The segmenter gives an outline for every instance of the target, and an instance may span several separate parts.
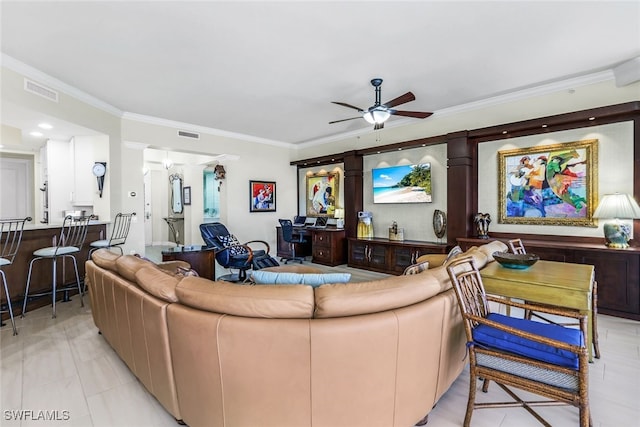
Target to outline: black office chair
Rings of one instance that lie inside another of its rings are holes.
[[[215,222],[213,223],[205,223],[200,225],[201,235],[207,247],[214,249],[216,261],[224,268],[233,269],[237,269],[239,273],[233,273],[219,277],[216,279],[234,282],[244,282],[247,278],[247,270],[252,269],[257,270],[264,267],[280,265],[269,254],[270,248],[267,242],[259,240],[250,241],[242,244],[234,237],[222,223]],[[258,243],[266,247],[265,249],[255,250],[249,246],[254,243]]]
[[[290,261],[298,261],[301,263],[306,259],[300,256],[296,256],[295,248],[297,244],[305,243],[304,236],[301,232],[298,236],[298,239],[294,239],[293,232],[293,224],[291,220],[287,219],[278,219],[281,226],[283,240],[284,239],[289,245],[292,256],[290,257],[281,257],[281,261],[282,261],[286,264]]]

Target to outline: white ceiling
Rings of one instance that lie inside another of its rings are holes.
[[[497,1],[415,1],[287,2],[151,1],[132,2],[60,1],[2,1],[1,5],[1,51],[5,54],[113,106],[120,111],[192,124],[197,126],[295,144],[326,139],[338,134],[371,128],[363,119],[331,124],[327,122],[356,116],[356,111],[329,103],[338,100],[366,109],[374,103],[374,92],[369,82],[372,77],[383,77],[382,102],[411,90],[418,98],[401,109],[433,112],[511,92],[609,69],[640,55],[640,1],[501,2]],[[417,121],[393,116],[390,121]]]

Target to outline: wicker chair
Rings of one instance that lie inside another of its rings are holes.
[[[511,250],[514,254],[525,254],[526,250],[521,239],[513,239],[508,241],[508,245]]]
[[[470,388],[464,426],[469,427],[474,409],[502,407],[523,407],[544,425],[551,426],[532,408],[536,406],[549,406],[565,404],[579,407],[580,427],[591,426],[588,393],[588,354],[585,342],[586,332],[586,316],[574,311],[512,302],[506,299],[486,295],[480,273],[472,258],[466,257],[455,261],[447,267],[464,321],[464,325],[467,336],[470,362]],[[580,322],[580,329],[570,328],[492,313],[489,302],[575,318]],[[477,377],[483,379],[483,392],[487,392],[490,381],[494,381],[516,401],[512,402],[497,402],[475,403]],[[545,400],[524,401],[508,387],[513,387],[545,397]]]
[[[601,355],[599,345],[598,337],[597,314],[597,283],[594,279],[592,286],[592,315],[591,319],[592,333],[592,340],[594,351],[594,356],[599,359]],[[547,322],[567,326],[577,326],[577,323],[573,322],[558,322],[530,310],[525,310],[525,318],[530,319],[536,317]],[[521,239],[508,240],[508,245],[514,254],[526,254],[526,249]]]

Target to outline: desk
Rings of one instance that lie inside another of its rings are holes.
[[[205,246],[183,246],[179,247],[174,247],[162,251],[162,261],[173,261],[178,260],[188,262],[191,266],[198,274],[200,276],[208,279],[215,280],[215,252],[214,248],[208,248]]]
[[[346,233],[344,229],[340,229],[333,227],[294,227],[293,232],[293,238],[298,239],[300,235],[309,236],[304,243],[296,243],[296,255],[301,256],[312,256],[312,262],[330,266],[340,265],[346,263]],[[281,226],[276,227],[277,235],[277,257],[283,257],[292,256],[289,244],[283,239]]]
[[[591,293],[594,276],[594,266],[541,260],[527,269],[521,270],[505,268],[495,262],[488,263],[480,272],[486,292],[490,294],[520,299],[528,301],[575,309],[588,316],[587,323],[587,347],[589,351],[589,360],[592,361],[592,297]]]

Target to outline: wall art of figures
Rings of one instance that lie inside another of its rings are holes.
[[[329,173],[309,175],[306,178],[306,192],[307,196],[306,207],[306,215],[310,217],[318,217],[322,216],[333,217],[336,207],[336,203],[339,199],[338,189],[339,175],[333,171]]]
[[[596,139],[501,151],[498,152],[499,175],[499,223],[511,224],[562,225],[596,227],[593,216],[597,199],[598,165],[598,142]]]

